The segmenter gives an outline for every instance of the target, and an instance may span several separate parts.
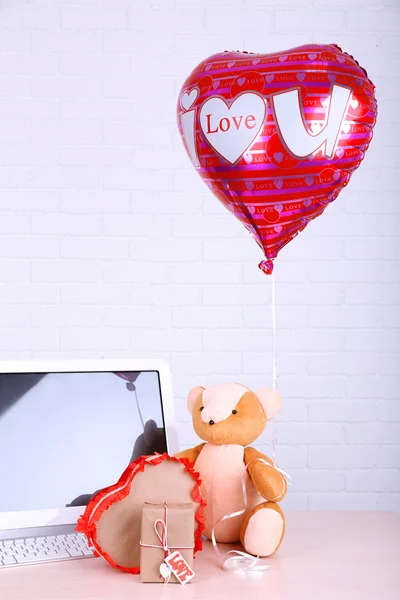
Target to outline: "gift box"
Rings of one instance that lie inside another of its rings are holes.
[[[142,582],[177,583],[186,583],[191,577],[193,562],[195,542],[195,520],[194,507],[192,503],[165,503],[158,504],[144,503],[142,510],[140,550],[140,570]],[[170,561],[172,572],[167,566],[164,561],[168,562],[171,558],[175,563]],[[174,564],[178,566],[177,576],[173,570]],[[184,564],[188,564],[189,570]]]

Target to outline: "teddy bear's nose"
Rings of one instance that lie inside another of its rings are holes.
[[[213,419],[212,421],[211,419],[209,422],[210,425],[213,425],[214,423]]]

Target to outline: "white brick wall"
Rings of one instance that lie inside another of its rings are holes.
[[[397,0],[172,0],[6,0],[0,10],[0,358],[162,356],[171,363],[182,446],[196,443],[185,407],[185,396],[190,386],[234,379],[256,388],[271,381],[270,281],[256,267],[261,254],[253,241],[207,191],[187,160],[175,126],[175,103],[180,84],[203,57],[228,48],[264,52],[280,50],[307,42],[335,42],[356,57],[376,82],[380,112],[374,140],[363,165],[336,203],[283,251],[276,262],[279,385],[285,404],[277,425],[278,462],[292,474],[293,484],[285,505],[299,508],[400,510],[400,309],[399,92],[400,6]],[[271,448],[271,426],[259,443],[266,452]]]

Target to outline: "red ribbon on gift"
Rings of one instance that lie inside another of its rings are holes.
[[[154,529],[157,537],[161,545],[144,544],[140,540],[140,546],[142,547],[164,549],[164,559],[171,553],[171,549],[175,550],[190,549],[194,549],[194,544],[190,546],[180,546],[180,547],[168,545],[168,506],[166,502],[164,504],[164,519],[157,519],[154,523]],[[170,579],[171,573],[167,576],[169,577],[164,577],[164,583],[168,583]],[[166,564],[165,566],[169,568]],[[159,527],[161,528],[159,531]]]

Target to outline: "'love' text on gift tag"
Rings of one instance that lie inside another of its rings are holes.
[[[178,551],[175,551],[167,556],[164,561],[168,566],[170,570],[176,577],[181,584],[184,585],[194,577],[194,573],[189,565]]]

